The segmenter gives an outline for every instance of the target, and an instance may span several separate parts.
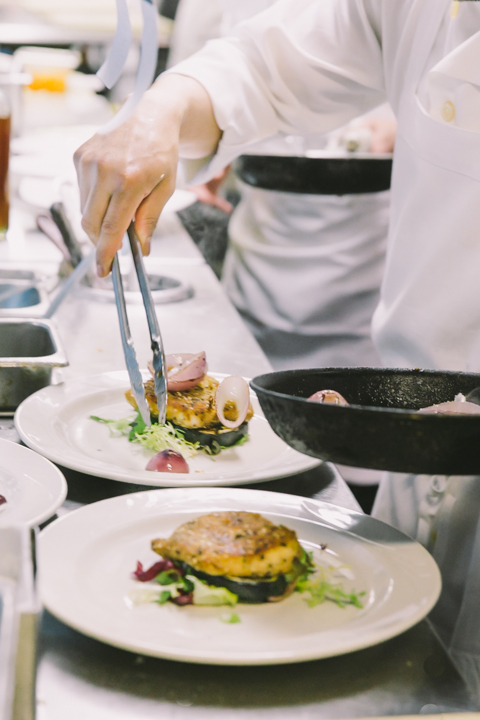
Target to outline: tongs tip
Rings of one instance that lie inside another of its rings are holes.
[[[167,388],[166,383],[166,366],[162,340],[149,285],[143,262],[139,241],[132,221],[127,231],[148,324],[153,355],[154,381],[155,393],[157,397],[158,415],[158,424],[164,424],[166,417]],[[146,398],[145,391],[129,327],[118,257],[115,256],[112,268],[112,275],[116,301],[119,318],[123,349],[133,394],[144,423],[147,427],[151,426],[150,412]]]

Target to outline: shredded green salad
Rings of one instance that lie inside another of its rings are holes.
[[[175,568],[159,573],[148,586],[133,589],[129,594],[130,599],[135,605],[153,602],[162,605],[170,601],[180,605],[187,603],[175,602],[181,595],[192,594],[189,604],[208,606],[230,606],[231,611],[220,616],[221,621],[229,624],[242,622],[240,618],[234,610],[238,602],[238,596],[224,587],[212,586],[190,574],[181,576]],[[313,553],[304,549],[301,561],[304,571],[300,575],[296,572],[290,577],[286,575],[287,581],[296,581],[294,591],[309,596],[305,598],[308,607],[312,608],[327,601],[332,602],[341,608],[351,605],[359,609],[363,608],[362,599],[366,592],[346,592],[337,575],[339,568],[315,563]]]
[[[139,444],[155,453],[170,449],[179,453],[186,459],[193,458],[200,450],[209,455],[218,454],[224,447],[217,443],[215,447],[203,446],[196,442],[190,442],[186,440],[181,429],[174,427],[169,421],[162,425],[153,422],[149,428],[145,424],[139,412],[134,416],[130,416],[119,420],[107,419],[92,415],[90,419],[106,425],[112,437],[127,436],[129,441]],[[244,435],[234,445],[243,445],[248,439],[248,435]]]

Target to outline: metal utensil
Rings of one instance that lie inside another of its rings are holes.
[[[80,244],[75,236],[67,216],[62,202],[55,202],[50,208],[51,216],[61,235],[70,255],[70,259],[71,263],[74,268],[82,262],[83,254]]]
[[[130,380],[131,388],[139,411],[146,426],[151,426],[150,415],[143,386],[143,380],[138,363],[132,338],[129,325],[123,288],[123,284],[117,255],[114,256],[112,267],[112,278],[118,315],[122,344],[126,365]]]
[[[128,230],[128,235],[140,288],[147,318],[153,355],[154,379],[154,385],[158,408],[158,421],[161,425],[165,422],[167,393],[166,384],[166,368],[163,345],[147,278],[143,263],[139,242],[132,223]],[[122,280],[118,258],[116,254],[112,267],[112,276],[116,305],[119,318],[120,330],[125,359],[133,394],[138,408],[144,422],[147,426],[151,426],[150,413],[144,391],[142,376],[139,367],[129,326]]]
[[[37,227],[46,235],[60,251],[64,259],[70,263],[71,263],[71,255],[64,241],[57,224],[54,221],[50,212],[44,211],[46,212],[39,213],[36,218]]]
[[[84,276],[88,271],[95,256],[95,248],[93,248],[89,254],[78,264],[70,275],[66,278],[57,294],[53,299],[43,316],[45,318],[51,318],[60,305],[75,286]]]
[[[144,265],[140,246],[133,223],[131,223],[127,231],[134,261],[135,268],[146,313],[151,342],[151,347],[153,356],[154,384],[155,393],[157,398],[158,414],[158,422],[164,425],[166,418],[167,388],[166,367],[164,348],[148,280]]]
[[[480,386],[480,375],[459,372],[357,368],[326,368],[315,370],[296,370],[271,373],[255,377],[251,383],[266,417],[274,431],[289,445],[302,453],[325,460],[351,466],[417,474],[480,475],[480,415],[418,414],[417,409],[452,400],[457,393],[466,394]],[[337,390],[351,405],[346,407],[309,402],[308,397],[322,389]]]

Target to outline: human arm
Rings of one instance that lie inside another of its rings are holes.
[[[212,42],[203,50],[162,76],[145,96],[131,119],[122,127],[106,136],[96,136],[76,153],[85,229],[98,248],[99,273],[105,275],[132,217],[145,250],[161,210],[174,188],[177,156],[200,159],[216,152],[203,174],[195,177],[195,183],[208,181],[239,155],[260,140],[283,133],[325,133],[340,126],[384,101],[384,80],[377,18],[365,9],[378,6],[370,0],[324,0],[318,3],[307,0],[281,0],[272,7],[236,29],[231,38]]]
[[[207,91],[194,79],[177,75],[167,75],[160,77],[142,99],[134,114],[121,126],[107,135],[95,135],[77,150],[74,157],[79,181],[83,228],[97,247],[97,266],[100,277],[108,274],[114,254],[121,246],[124,234],[134,217],[135,225],[144,253],[148,252],[150,239],[164,205],[174,191],[179,152],[184,158],[195,159],[206,157],[214,153],[221,136]]]

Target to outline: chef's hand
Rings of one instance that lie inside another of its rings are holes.
[[[165,204],[174,191],[179,152],[186,158],[202,158],[214,153],[222,133],[215,120],[209,96],[201,84],[190,78],[178,75],[168,75],[158,79],[145,95],[132,116],[121,126],[106,135],[95,135],[76,151],[74,158],[80,189],[83,228],[97,247],[97,272],[102,277],[108,274],[114,256],[121,246],[124,235],[133,218],[144,255],[149,252],[150,239]]]
[[[366,124],[372,132],[372,141],[370,151],[374,153],[393,153],[396,136],[397,126],[396,120],[379,116],[375,116],[368,120]]]
[[[199,201],[218,208],[227,214],[232,214],[234,207],[230,202],[219,194],[219,190],[222,184],[225,180],[229,172],[231,166],[227,166],[224,170],[209,181],[201,185],[189,187],[188,189],[194,193]]]

